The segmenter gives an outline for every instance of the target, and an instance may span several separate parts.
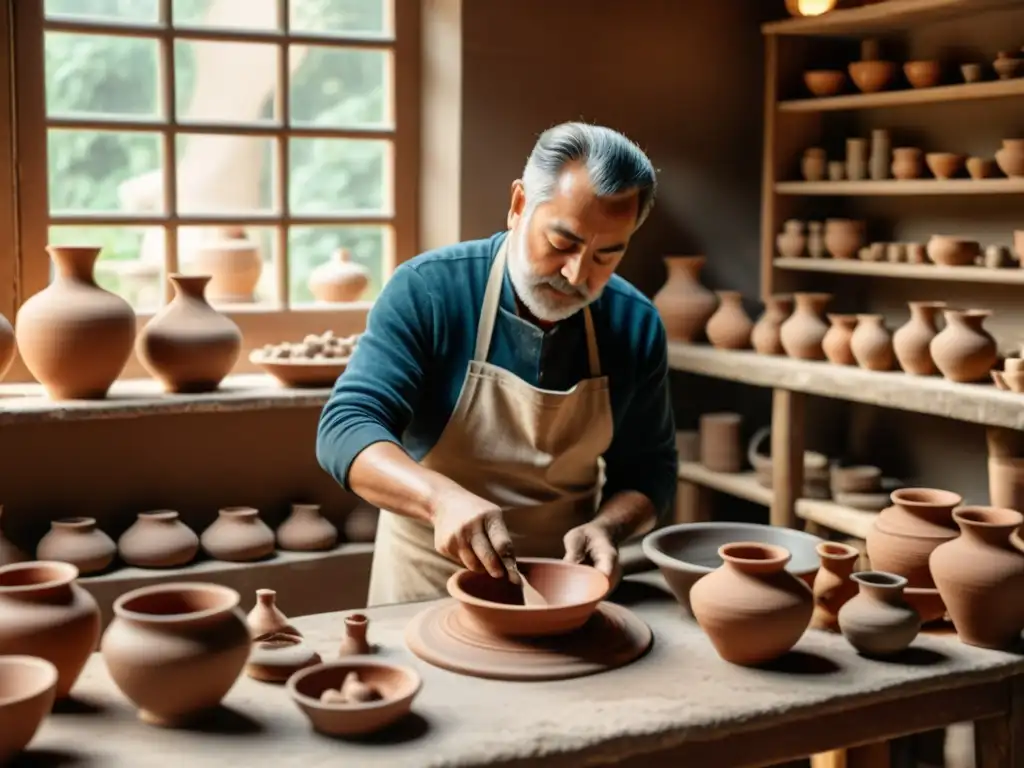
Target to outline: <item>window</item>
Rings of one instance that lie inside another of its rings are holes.
[[[416,84],[419,3],[400,0],[8,0],[14,35],[15,164],[18,176],[17,302],[46,286],[52,274],[45,244],[98,244],[104,248],[96,269],[98,283],[126,298],[143,317],[155,311],[170,296],[167,273],[213,272],[208,298],[241,325],[249,347],[327,329],[326,313],[352,308],[364,314],[367,305],[315,304],[308,284],[311,272],[342,248],[370,273],[369,287],[359,301],[372,301],[397,263],[415,254],[417,165]]]

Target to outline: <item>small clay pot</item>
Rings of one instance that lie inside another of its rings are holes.
[[[276,591],[269,589],[256,589],[256,602],[246,617],[246,622],[254,638],[258,638],[274,634],[283,634],[301,637],[301,632],[291,625],[286,615],[281,611],[276,602]]]
[[[973,179],[978,180],[995,177],[997,167],[994,158],[986,158],[973,156],[966,159],[966,166],[969,176]]]
[[[974,83],[981,82],[984,76],[984,72],[981,64],[975,63],[964,63],[960,68],[963,79],[965,83]]]
[[[700,445],[700,462],[708,469],[715,472],[736,473],[742,471],[743,451],[741,443],[741,431],[742,417],[738,413],[725,412],[701,414],[699,421]]]
[[[202,547],[209,556],[215,559],[224,561],[247,562],[258,560],[275,554],[275,533],[260,519],[258,510],[250,507],[239,507],[220,508],[217,520],[204,530],[200,538]]]
[[[827,219],[825,226],[825,245],[830,254],[837,259],[853,259],[864,241],[865,225],[863,221],[847,219]]]
[[[308,286],[316,301],[330,303],[342,303],[357,301],[369,285],[370,275],[368,268],[352,261],[350,250],[344,248],[335,250],[330,261],[320,265],[312,271],[309,278]]]
[[[850,579],[861,553],[854,547],[836,542],[823,542],[817,546],[817,552],[821,560],[821,566],[815,577],[813,588],[815,606],[811,626],[815,628],[834,632],[839,630],[837,615],[839,611],[858,591],[858,585]]]
[[[846,81],[846,73],[840,70],[811,70],[805,72],[803,76],[804,82],[808,90],[816,97],[826,97],[836,95],[842,91]]]
[[[938,333],[936,319],[939,311],[946,307],[945,302],[930,302],[914,301],[909,303],[911,316],[907,323],[898,328],[893,335],[893,351],[902,370],[908,374],[926,376],[934,375],[939,372],[930,353],[930,344]]]
[[[324,551],[332,549],[337,544],[338,532],[334,525],[322,516],[319,504],[292,504],[290,516],[277,528],[276,534],[277,544],[280,549],[287,551]]]
[[[857,651],[866,656],[884,657],[898,653],[908,648],[920,631],[921,621],[919,615],[904,599],[903,592],[908,580],[900,575],[876,571],[854,573],[850,578],[859,585],[859,593],[841,608],[838,615],[838,623],[844,637]]]
[[[945,309],[946,326],[930,343],[930,353],[937,367],[948,380],[964,383],[978,382],[988,380],[990,372],[998,357],[996,341],[982,325],[992,312],[984,309],[958,310]]]
[[[893,161],[891,167],[892,174],[898,180],[908,180],[920,178],[923,171],[923,152],[920,148],[912,147],[899,147],[893,149]]]
[[[708,321],[705,332],[709,341],[716,349],[749,349],[753,324],[743,307],[740,291],[721,290],[716,292],[719,298],[718,308]]]
[[[1000,79],[1006,80],[1018,77],[1024,70],[1024,60],[1019,59],[1013,52],[1002,51],[997,53],[997,57],[992,63],[993,68]]]
[[[136,522],[118,539],[118,552],[126,564],[144,568],[171,568],[186,565],[194,559],[199,550],[199,536],[180,521],[178,512],[171,510],[158,510],[138,514]]]
[[[372,648],[367,638],[369,619],[364,613],[354,613],[345,617],[344,621],[345,633],[338,650],[338,656],[343,657],[372,654]]]
[[[828,172],[828,177],[830,181],[843,181],[846,177],[846,164],[842,161],[829,161],[827,166]]]
[[[789,317],[792,312],[794,301],[792,296],[787,294],[773,295],[767,299],[765,311],[755,324],[751,334],[751,342],[754,349],[760,354],[775,355],[781,355],[785,354],[781,344],[780,331],[782,323]]]
[[[781,343],[788,356],[799,359],[816,360],[825,360],[822,342],[829,328],[822,318],[822,313],[833,295],[826,293],[794,293],[795,309],[793,313],[780,327],[780,337]]]
[[[832,364],[853,366],[857,364],[851,349],[851,341],[857,322],[857,315],[837,314],[828,314],[827,317],[831,324],[824,336],[821,345],[825,356]]]
[[[996,152],[995,159],[1001,171],[1007,176],[1013,178],[1019,178],[1024,177],[1024,139],[1004,139],[1002,148]]]
[[[927,245],[927,254],[932,262],[941,266],[972,266],[982,254],[980,243],[976,241],[966,240],[958,237],[941,235],[933,235]]]
[[[776,238],[776,244],[779,254],[785,258],[799,258],[805,254],[806,242],[806,236],[804,232],[804,224],[801,220],[792,219],[785,222],[783,230]]]
[[[61,561],[73,564],[82,576],[103,571],[111,565],[117,553],[116,544],[108,535],[98,528],[96,520],[90,517],[71,517],[52,521],[50,531],[40,540],[36,554],[37,560]]]
[[[654,296],[653,302],[666,328],[666,335],[670,341],[693,342],[703,333],[706,323],[717,307],[717,300],[713,293],[700,283],[700,271],[707,260],[702,256],[668,256],[663,259],[667,268],[668,280]]]
[[[810,182],[821,181],[826,177],[827,161],[826,150],[816,147],[806,149],[803,155],[801,163],[801,171],[805,180]]]
[[[859,61],[848,64],[848,71],[851,79],[857,88],[864,93],[873,93],[882,91],[893,81],[896,71],[896,66],[894,62],[886,61]]]
[[[892,369],[894,360],[891,336],[884,323],[884,316],[876,314],[859,314],[856,328],[852,334],[850,344],[852,354],[860,367],[868,370],[879,371],[887,371]]]
[[[926,153],[925,160],[928,167],[936,179],[950,179],[955,177],[962,171],[965,161],[965,157],[959,154],[944,152]]]
[[[917,88],[935,87],[941,83],[942,67],[940,62],[931,60],[906,62],[903,66],[904,75],[912,87]]]

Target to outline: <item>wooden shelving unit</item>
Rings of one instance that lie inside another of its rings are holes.
[[[1019,97],[1024,96],[1024,78],[946,85],[925,88],[885,91],[877,93],[856,93],[818,98],[792,99],[778,102],[777,108],[781,113],[796,112],[813,113],[835,111],[848,111],[947,103],[961,101],[973,101]]]
[[[962,282],[1001,285],[1024,285],[1024,268],[1006,268],[996,269],[976,266],[954,267],[939,266],[931,264],[913,264],[851,260],[799,258],[778,258],[773,261],[774,269],[807,272],[936,281]]]
[[[778,195],[811,196],[915,196],[938,195],[1024,195],[1024,179],[993,178],[980,180],[964,179],[939,180],[935,179],[894,180],[832,181],[811,182],[803,181],[782,181],[774,184],[774,190]]]

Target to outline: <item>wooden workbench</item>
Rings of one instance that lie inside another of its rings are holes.
[[[425,681],[412,716],[389,732],[364,742],[347,742],[316,735],[282,688],[242,678],[227,697],[224,710],[201,731],[166,731],[138,723],[133,708],[111,684],[100,656],[92,657],[74,692],[81,703],[48,719],[24,759],[23,765],[63,764],[109,768],[258,766],[313,768],[320,766],[560,766],[598,765],[617,761],[626,766],[691,765],[706,768],[764,765],[835,748],[863,744],[965,721],[979,721],[978,742],[985,742],[978,768],[1024,768],[1023,659],[1015,655],[972,648],[948,636],[920,636],[904,658],[882,663],[861,658],[839,637],[809,630],[790,657],[768,669],[744,669],[720,661],[699,628],[686,620],[652,576],[627,579],[615,599],[629,605],[651,625],[657,639],[649,654],[631,666],[601,675],[561,682],[513,683],[482,680],[451,674],[417,660],[403,646],[403,628],[424,603],[369,610],[371,641],[381,646],[381,656],[415,665]],[[327,658],[340,638],[343,613],[298,618],[294,623]]]

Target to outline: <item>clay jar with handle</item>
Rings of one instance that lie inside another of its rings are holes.
[[[1024,522],[1024,515],[1013,509],[964,505],[953,512],[953,517],[961,531],[961,536],[937,547],[931,554],[929,562],[934,580],[961,641],[968,644],[993,649],[1007,649],[1018,644],[1024,625],[1024,555],[1014,546],[1011,537]]]
[[[945,302],[911,301],[909,305],[910,309],[910,318],[907,323],[898,328],[893,335],[893,347],[895,356],[903,371],[909,374],[926,376],[936,374],[938,370],[931,355],[930,344],[938,333],[936,318],[939,311],[945,307]]]
[[[827,219],[825,223],[825,246],[829,253],[836,259],[846,260],[854,258],[864,242],[865,234],[865,226],[863,221],[848,219]]]
[[[830,324],[821,344],[824,355],[832,364],[853,366],[857,364],[851,349],[852,336],[857,325],[857,315],[839,314],[827,314]]]
[[[161,382],[166,391],[174,393],[196,393],[216,390],[235,365],[241,351],[242,333],[232,320],[213,309],[205,299],[205,289],[211,277],[207,275],[175,275],[168,276],[175,289],[175,298],[149,321],[137,339],[136,351],[140,361],[150,374]]]
[[[371,654],[372,649],[367,636],[368,632],[369,620],[365,614],[356,613],[345,616],[344,623],[345,630],[343,639],[339,647],[338,656],[342,657]]]
[[[874,571],[854,573],[851,578],[859,587],[859,593],[840,609],[838,619],[840,630],[849,643],[864,656],[886,657],[901,652],[909,646],[919,633],[921,624],[920,615],[905,601],[903,593],[908,579],[896,574]]]
[[[324,551],[332,548],[337,544],[338,532],[334,525],[322,516],[319,504],[292,504],[290,516],[278,527],[276,532],[277,544],[280,549],[288,551]]]
[[[0,567],[0,655],[24,654],[45,658],[58,668],[57,699],[66,699],[99,640],[101,627],[100,612],[96,600],[76,582],[78,571],[72,564],[50,561],[33,561]]]
[[[51,560],[72,563],[83,576],[102,571],[111,565],[117,553],[117,546],[110,537],[97,527],[97,521],[90,517],[73,517],[52,521],[50,530],[39,542],[36,553],[38,560]]]
[[[876,371],[887,371],[893,369],[894,357],[891,336],[884,323],[884,316],[876,314],[860,314],[850,342],[851,351],[856,361],[861,368]]]
[[[717,551],[724,563],[721,567],[702,577],[690,589],[690,603],[695,618],[721,658],[735,664],[752,666],[772,661],[787,653],[798,641],[808,627],[814,608],[812,592],[805,582],[784,570],[792,555],[783,547],[752,542],[737,542],[724,545]]]
[[[814,628],[830,631],[838,631],[838,612],[858,591],[857,583],[850,579],[861,553],[852,546],[836,542],[822,542],[815,547],[822,564],[814,577],[813,590],[815,606],[811,624]]]
[[[982,309],[960,310],[945,309],[944,314],[947,326],[930,342],[929,349],[936,366],[947,380],[966,383],[988,380],[990,371],[998,358],[996,340],[983,328],[983,322],[993,313]]]
[[[751,334],[751,342],[754,349],[760,354],[775,355],[781,355],[785,354],[781,344],[780,331],[782,323],[789,317],[793,308],[793,296],[784,294],[780,294],[769,297],[766,302],[766,307],[764,312],[755,324]]]
[[[719,298],[719,305],[708,321],[706,327],[706,334],[709,341],[714,347],[722,349],[744,349],[749,348],[753,324],[742,306],[742,296],[739,291],[721,290],[716,292]]]
[[[155,510],[138,513],[136,522],[125,531],[118,540],[118,551],[122,560],[129,565],[145,568],[170,568],[183,566],[191,562],[199,552],[199,536],[182,522],[178,512],[173,510]]]
[[[962,503],[962,497],[957,493],[945,490],[924,488],[904,488],[891,492],[890,497],[893,505],[881,510],[869,530],[866,539],[867,554],[873,568],[905,577],[910,588],[934,588],[934,584],[929,567],[929,557],[934,549],[958,535],[952,515],[953,509]]]
[[[237,506],[220,508],[217,520],[204,530],[200,538],[202,547],[210,557],[221,561],[249,562],[268,557],[274,553],[276,542],[274,532],[260,519],[258,510],[251,507]]]
[[[13,328],[7,319],[0,313],[0,380],[2,380],[10,368],[16,353],[16,343]]]
[[[714,294],[700,283],[699,276],[706,260],[704,256],[667,256],[664,260],[668,273],[668,280],[654,296],[653,302],[666,328],[666,335],[670,341],[692,342],[703,333],[705,325],[717,307],[717,300]]]
[[[18,311],[15,325],[17,344],[26,367],[53,400],[105,398],[111,385],[121,374],[130,356],[136,333],[136,316],[130,305],[122,298],[100,287],[95,281],[93,271],[101,249],[96,247],[48,246],[48,251],[56,267],[56,276],[50,285],[27,300]]]
[[[190,723],[218,705],[240,676],[250,652],[251,636],[239,606],[239,593],[223,586],[197,583],[162,584],[130,591],[116,600],[113,607],[114,618],[102,636],[101,654],[112,679],[121,692],[138,707],[140,719],[148,724],[173,727]]]
[[[824,359],[822,342],[829,328],[822,318],[822,313],[833,295],[825,293],[794,293],[795,311],[780,327],[780,338],[783,348],[788,356],[799,359],[816,360]]]
[[[280,634],[301,637],[301,632],[290,623],[287,617],[278,606],[276,599],[277,594],[274,589],[256,589],[256,602],[246,617],[246,621],[253,637],[257,638],[274,634]]]
[[[792,218],[784,223],[783,230],[776,238],[776,244],[779,254],[785,258],[798,258],[804,255],[807,243],[807,239],[804,230],[804,222]]]
[[[308,286],[317,301],[331,303],[353,302],[359,299],[369,284],[369,272],[364,266],[352,262],[350,250],[338,247],[334,252],[331,260],[315,268],[310,274]]]

